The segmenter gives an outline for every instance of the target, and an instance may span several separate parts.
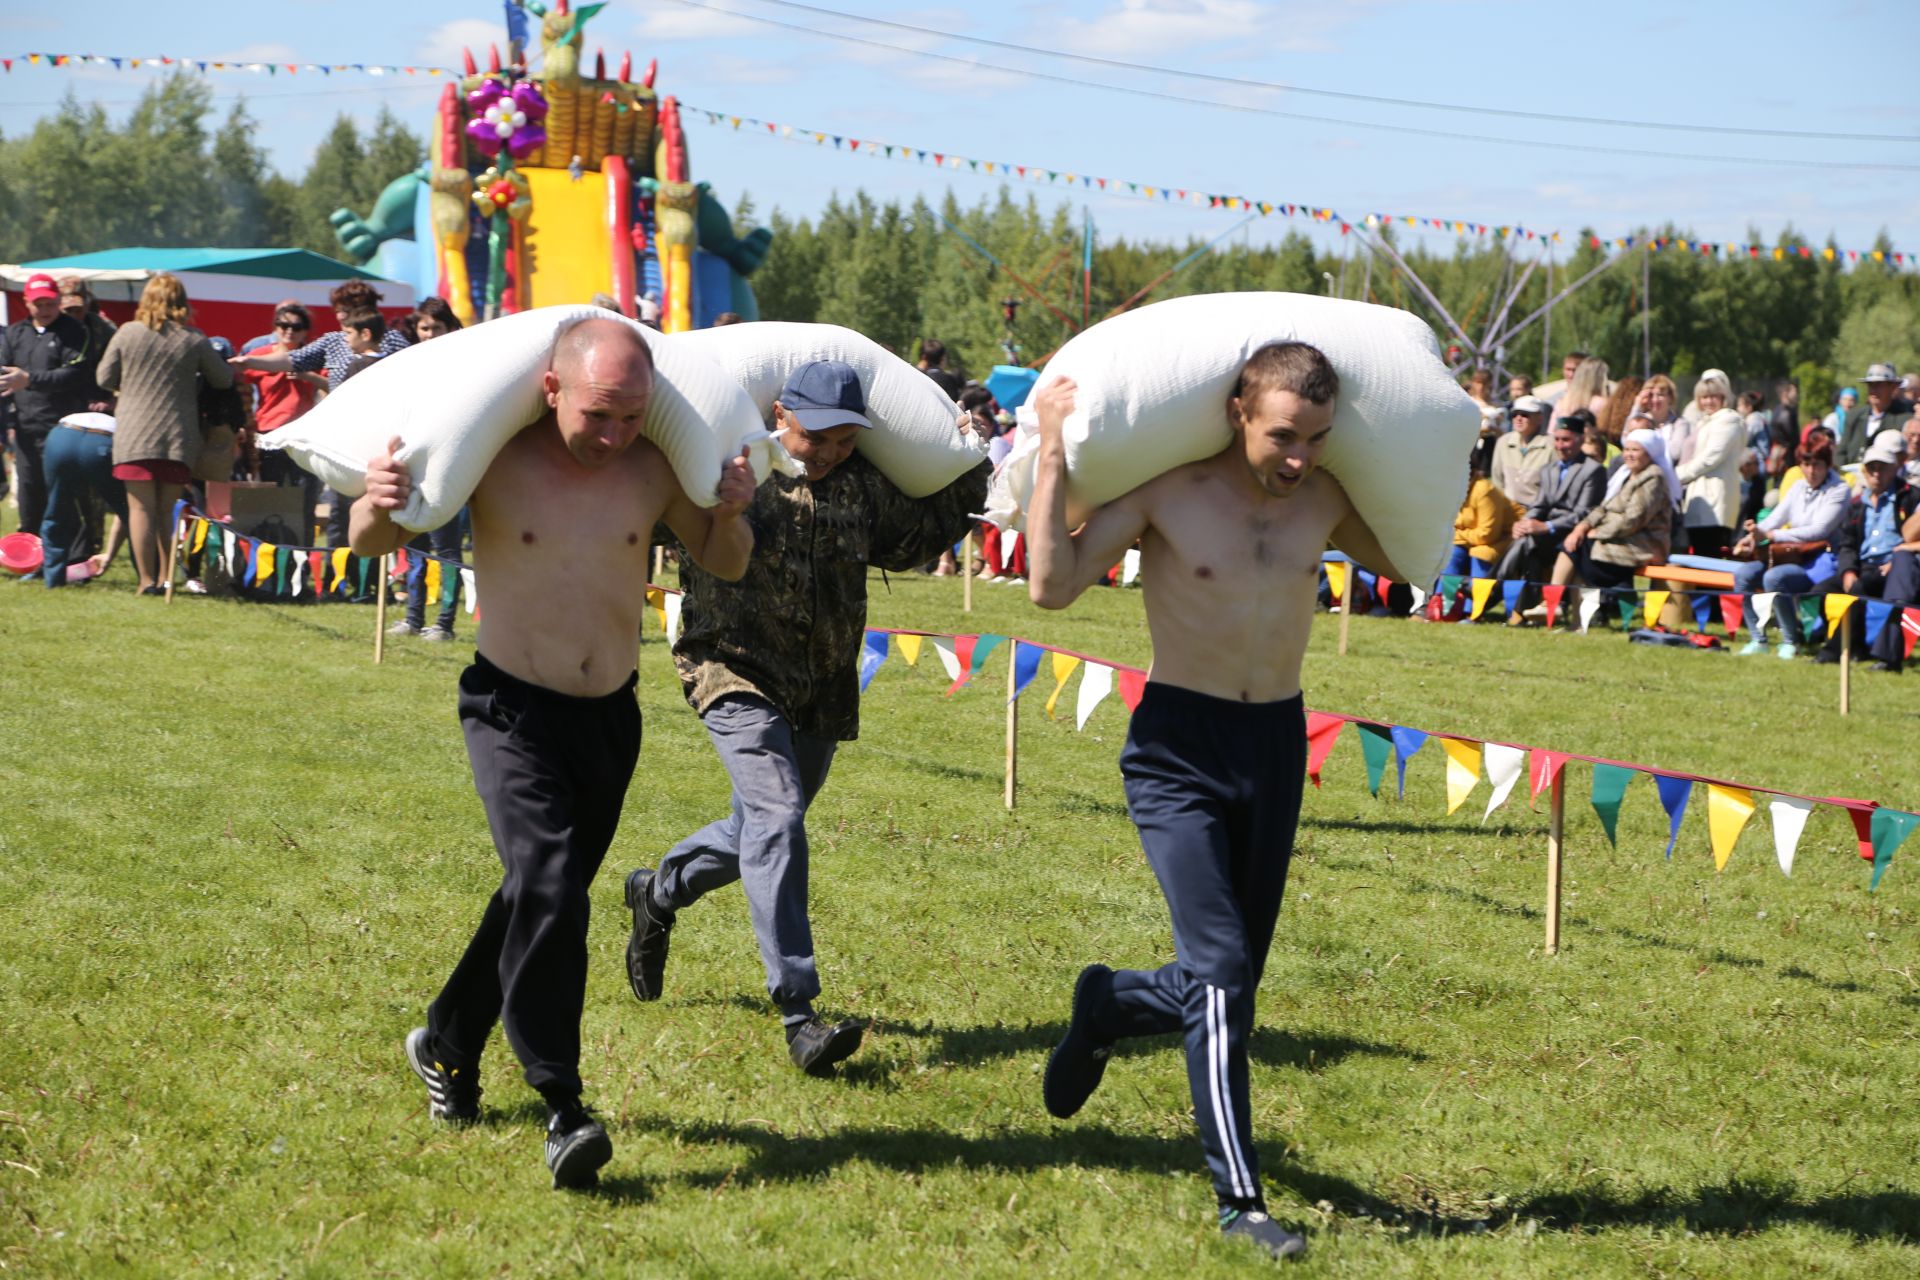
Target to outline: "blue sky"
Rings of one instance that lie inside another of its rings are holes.
[[[1861,249],[1884,227],[1901,250],[1920,250],[1920,100],[1904,52],[1912,11],[1900,3],[1836,3],[1819,9],[1776,3],[1465,4],[1431,0],[1042,0],[1033,4],[883,5],[873,0],[819,0],[819,6],[941,31],[1259,82],[1486,107],[1689,124],[1898,136],[1896,141],[1779,138],[1537,121],[1377,104],[1062,62],[750,0],[613,0],[589,25],[587,47],[660,60],[659,87],[696,107],[950,153],[1134,181],[1329,206],[1349,215],[1380,211],[1611,235],[1670,219],[1710,241],[1738,239],[1752,226],[1770,240],[1784,224]],[[5,50],[252,60],[456,65],[460,47],[502,38],[501,4],[484,0],[309,0],[241,6],[74,0],[9,14],[0,31]],[[755,136],[687,118],[694,171],[730,203],[744,188],[760,207],[807,214],[859,186],[882,198],[954,192],[966,203],[997,191],[1000,180]],[[283,172],[298,175],[336,112],[369,121],[383,102],[425,132],[438,81],[232,74],[210,76],[222,106],[244,93],[261,123],[259,137]],[[58,71],[16,64],[0,81],[0,117],[13,134],[53,108],[67,87],[122,114],[152,73],[95,67]],[[1065,198],[1090,207],[1103,235],[1181,239],[1224,233],[1239,215],[1015,182],[1049,208]],[[1308,121],[1142,96],[1144,91],[1324,118]],[[889,50],[787,30],[721,9],[897,46]],[[1257,242],[1309,224],[1273,217],[1242,232]],[[1020,68],[1135,90],[1124,93],[1022,76]],[[1525,142],[1665,153],[1661,157],[1552,149]],[[909,50],[984,63],[971,67]]]

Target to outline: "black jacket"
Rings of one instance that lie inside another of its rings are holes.
[[[85,411],[95,392],[95,373],[102,353],[85,324],[62,314],[42,333],[37,331],[31,320],[19,321],[0,333],[0,366],[14,366],[29,373],[29,384],[13,395],[17,411],[16,430],[45,435],[67,414]]]
[[[1846,514],[1833,538],[1836,573],[1859,572],[1859,558],[1864,539],[1864,526],[1867,510],[1864,489],[1855,493],[1849,501]],[[1891,495],[1894,506],[1896,532],[1920,507],[1920,489],[1899,478]]]

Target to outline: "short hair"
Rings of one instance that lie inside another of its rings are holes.
[[[1834,450],[1829,438],[1824,439],[1809,434],[1809,440],[1796,451],[1796,462],[1803,467],[1816,462],[1822,463],[1831,468],[1834,460]]]
[[[1526,395],[1532,394],[1534,387],[1532,378],[1527,374],[1511,374],[1508,381],[1510,390],[1514,383],[1522,384],[1525,389],[1521,394]]]
[[[312,324],[312,318],[308,308],[298,303],[282,303],[276,310],[274,316],[276,323],[284,319],[291,318],[297,320],[301,326],[311,330]]]
[[[1761,392],[1749,390],[1740,394],[1737,403],[1740,410],[1748,413],[1757,411],[1763,406],[1765,398]]]
[[[1798,388],[1797,380],[1790,378],[1778,380],[1774,386],[1776,396],[1782,396],[1789,391],[1797,392]]]
[[[1565,359],[1571,359],[1584,361],[1590,357],[1590,353],[1580,350],[1572,350],[1567,352],[1563,358],[1563,364]]]
[[[385,336],[387,328],[385,319],[376,309],[348,311],[342,318],[342,330],[354,330],[367,331],[375,341]]]
[[[1316,405],[1325,405],[1336,399],[1340,390],[1339,376],[1323,353],[1309,344],[1295,341],[1269,343],[1256,350],[1244,365],[1233,386],[1232,397],[1252,404],[1269,391],[1288,391]]]
[[[349,280],[335,287],[329,294],[330,305],[336,310],[349,313],[376,309],[383,296],[364,280]]]
[[[1693,392],[1696,401],[1704,394],[1718,394],[1724,402],[1731,394],[1730,386],[1725,376],[1717,373],[1711,373],[1702,377],[1696,382]]]
[[[589,301],[589,305],[621,314],[622,309],[618,300],[614,295],[604,292],[598,292],[593,295]]]
[[[654,365],[651,348],[643,337],[622,320],[608,317],[580,321],[563,331],[554,346],[549,367],[557,374],[581,364],[602,339],[617,333],[637,349],[651,377]]]
[[[920,358],[931,368],[941,367],[946,357],[946,348],[940,340],[929,338],[921,342]]]
[[[418,303],[415,314],[432,318],[443,328],[449,331],[457,331],[463,328],[462,322],[446,300],[434,295],[429,295]]]
[[[729,310],[720,313],[714,317],[711,327],[722,327],[742,323],[745,319],[737,312]]]
[[[969,411],[991,404],[995,398],[989,389],[981,385],[975,385],[964,388],[957,402],[961,408]]]
[[[1670,376],[1664,373],[1656,373],[1647,378],[1642,387],[1642,391],[1657,390],[1663,390],[1669,400],[1678,403],[1678,397],[1677,388]]]

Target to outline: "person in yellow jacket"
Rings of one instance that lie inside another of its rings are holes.
[[[1476,444],[1469,461],[1470,487],[1455,521],[1453,550],[1444,570],[1444,574],[1485,578],[1493,577],[1493,567],[1513,541],[1512,528],[1515,521],[1525,515],[1525,510],[1506,495],[1488,476],[1493,440],[1482,440]]]

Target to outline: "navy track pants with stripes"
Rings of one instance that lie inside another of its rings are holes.
[[[1254,1000],[1279,912],[1302,799],[1306,758],[1303,699],[1257,704],[1234,703],[1165,684],[1149,683],[1133,717],[1121,765],[1130,812],[1171,912],[1176,961],[1154,970],[1116,970],[1109,999],[1095,1016],[1096,1033],[1114,1038],[1183,1032],[1194,1112],[1219,1203],[1245,1209],[1263,1205],[1250,1121],[1248,1043],[1254,1020]]]

